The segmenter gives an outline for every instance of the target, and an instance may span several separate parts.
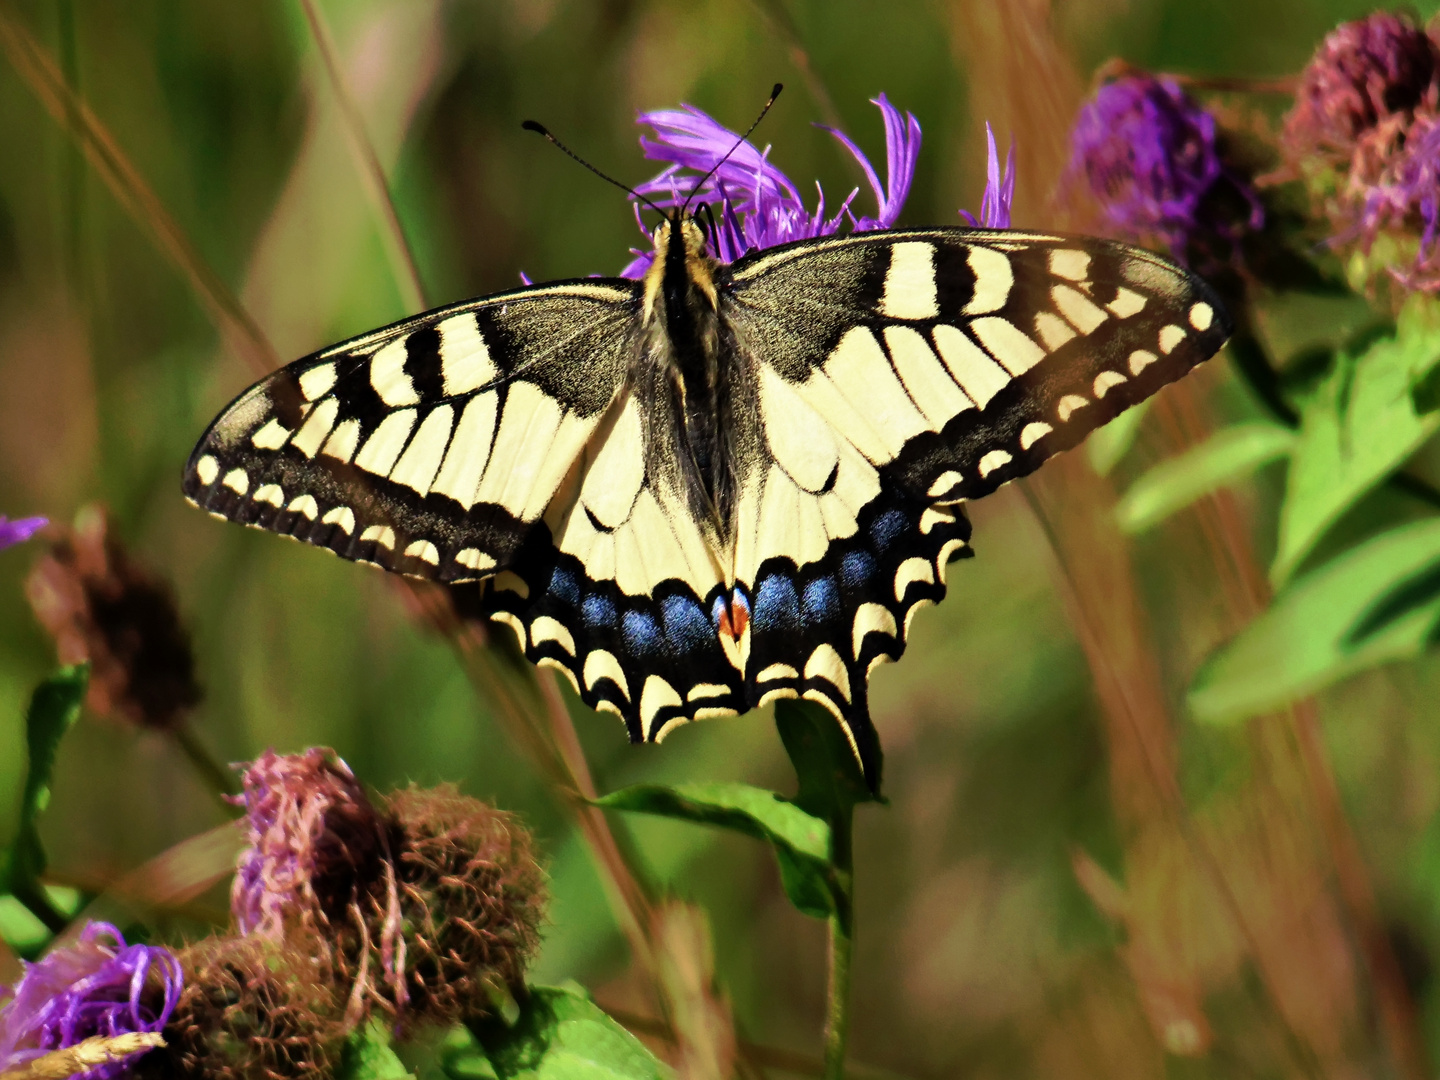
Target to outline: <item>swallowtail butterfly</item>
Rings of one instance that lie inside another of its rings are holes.
[[[679,722],[740,713],[782,696],[815,699],[838,717],[872,786],[878,784],[879,749],[866,704],[870,672],[901,655],[915,610],[944,596],[948,562],[971,553],[964,504],[1030,471],[1216,352],[1231,326],[1208,285],[1154,253],[1098,239],[962,228],[888,230],[809,240],[752,252],[728,265],[707,257],[702,228],[679,210],[655,230],[655,260],[644,280],[584,279],[530,286],[430,311],[300,359],[243,392],[209,428],[188,460],[184,494],[214,515],[294,537],[360,563],[477,590],[483,611],[513,628],[528,659],[562,670],[586,704],[621,716],[633,741],[658,741]]]

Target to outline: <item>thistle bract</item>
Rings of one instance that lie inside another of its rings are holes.
[[[107,923],[89,922],[75,944],[56,949],[36,963],[27,965],[19,982],[0,992],[0,1072],[20,1066],[50,1051],[72,1046],[89,1037],[161,1031],[173,1012],[183,987],[183,974],[174,954],[162,947],[128,944],[117,928]],[[106,1080],[123,1074],[139,1054],[89,1070],[86,1076]]]
[[[167,1049],[144,1058],[136,1072],[142,1080],[322,1080],[334,1075],[342,1059],[345,1033],[334,974],[326,958],[254,936],[207,938],[181,951],[178,958],[185,973],[185,987],[165,1031]]]

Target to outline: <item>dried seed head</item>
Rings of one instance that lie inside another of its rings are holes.
[[[86,705],[94,712],[156,729],[173,729],[201,699],[190,642],[168,584],[132,559],[112,534],[103,508],[93,505],[80,510],[72,529],[61,529],[48,554],[37,563],[26,582],[26,594],[37,618],[54,638],[61,663],[89,662],[92,668]]]
[[[491,1012],[496,989],[520,986],[525,967],[537,948],[544,903],[544,875],[535,858],[530,835],[517,819],[446,786],[433,789],[406,789],[390,794],[385,809],[398,824],[396,853],[398,903],[393,906],[384,892],[374,892],[366,921],[369,950],[378,953],[380,971],[403,971],[403,983],[381,989],[398,1015],[412,1022],[451,1022]],[[366,956],[347,949],[352,976],[362,980]]]
[[[242,934],[256,934],[278,942],[295,932],[312,932],[347,920],[350,907],[385,877],[383,864],[389,828],[345,763],[327,748],[313,748],[301,754],[279,755],[270,750],[242,769],[243,794],[232,800],[246,808],[249,845],[241,857],[231,894],[232,913]]]
[[[143,1059],[136,1076],[146,1080],[328,1080],[340,1064],[344,1035],[334,974],[324,959],[257,937],[206,939],[181,951],[179,958],[185,972],[185,987],[170,1023],[163,1029],[168,1047]]]

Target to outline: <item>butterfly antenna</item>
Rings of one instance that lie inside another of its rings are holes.
[[[718,170],[746,141],[764,118],[784,88],[782,83],[776,83],[769,98],[754,121],[747,130],[701,179],[693,189],[680,210],[683,215],[688,209],[688,204]]]
[[[532,120],[524,120],[521,128],[541,135],[575,161],[602,179],[619,188],[657,212],[663,217],[667,217],[665,211],[641,193],[605,173],[572,151],[539,122]]]

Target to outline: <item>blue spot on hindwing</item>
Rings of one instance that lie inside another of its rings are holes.
[[[882,551],[886,549],[906,530],[908,523],[904,514],[899,510],[891,509],[877,517],[870,527],[870,533],[875,546]]]
[[[677,655],[703,651],[714,640],[714,632],[701,607],[692,599],[679,595],[671,595],[662,600],[660,604],[665,635]]]
[[[621,633],[626,649],[631,653],[638,656],[657,652],[663,647],[663,638],[659,627],[654,617],[649,612],[632,610],[625,613],[621,620]]]
[[[760,631],[793,631],[798,629],[800,624],[799,600],[793,580],[780,574],[771,574],[761,581],[755,593],[753,610],[751,615],[755,628]]]
[[[617,620],[617,613],[613,601],[603,595],[593,594],[585,598],[581,608],[581,614],[586,624],[593,626],[614,627]]]
[[[802,612],[805,623],[811,626],[827,624],[839,617],[841,604],[838,589],[833,578],[827,576],[810,582],[805,586],[802,597]]]
[[[849,589],[860,589],[872,578],[876,571],[876,562],[870,554],[864,551],[852,551],[843,557],[840,570],[843,583]]]
[[[581,599],[581,593],[579,583],[573,572],[562,567],[556,567],[551,576],[547,591],[572,607],[579,606]]]

